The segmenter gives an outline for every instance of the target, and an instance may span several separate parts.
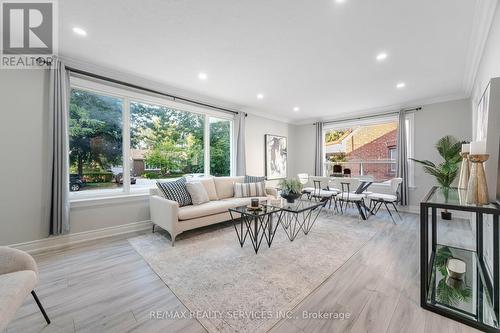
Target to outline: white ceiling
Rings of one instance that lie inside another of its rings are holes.
[[[295,122],[311,119],[329,119],[354,113],[392,106],[400,106],[417,101],[468,95],[466,87],[471,60],[471,49],[476,48],[474,16],[478,9],[477,0],[346,0],[342,5],[333,0],[209,0],[148,0],[65,0],[60,2],[60,52],[62,56],[133,74],[190,92],[195,96],[205,96],[247,111]],[[77,36],[71,31],[76,25],[89,33],[86,37]],[[385,62],[379,63],[374,59],[381,50],[389,54]],[[206,72],[209,78],[204,81],[197,79],[200,71]],[[396,89],[395,84],[401,81],[406,83],[405,89]],[[264,100],[255,98],[258,93],[264,94]],[[292,110],[294,106],[300,106],[299,113]]]

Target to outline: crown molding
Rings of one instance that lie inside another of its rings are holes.
[[[317,121],[327,122],[329,121],[333,121],[345,118],[346,116],[351,117],[360,117],[376,115],[383,112],[397,111],[401,109],[405,109],[428,105],[433,104],[453,101],[457,100],[468,99],[470,95],[463,93],[456,93],[458,94],[453,94],[433,97],[424,99],[419,99],[406,102],[398,104],[389,105],[347,112],[340,114],[336,117],[324,118],[326,117],[318,118],[312,118],[299,121],[292,124],[295,125],[309,125]]]
[[[473,19],[472,30],[469,42],[468,51],[466,57],[466,62],[465,73],[463,81],[463,89],[466,95],[469,97],[472,91],[483,54],[486,43],[492,23],[498,1],[499,0],[476,0]]]

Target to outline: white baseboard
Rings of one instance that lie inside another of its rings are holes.
[[[152,228],[152,221],[145,221],[137,222],[116,226],[94,230],[57,236],[50,236],[46,238],[38,240],[10,245],[10,247],[16,248],[31,253],[36,253],[44,251],[57,249],[73,245],[84,242],[125,234],[143,232]]]

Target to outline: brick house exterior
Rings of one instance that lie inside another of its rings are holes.
[[[336,151],[338,151],[339,144],[346,156],[347,161],[353,161],[353,163],[344,164],[344,167],[351,169],[351,175],[360,175],[360,164],[355,161],[364,161],[389,160],[395,157],[395,153],[397,138],[397,122],[378,124],[361,126],[353,130],[348,136],[344,137],[341,143],[337,142],[327,143],[326,156],[328,158],[338,153],[334,152],[329,153],[328,146],[338,145]],[[384,163],[363,163],[363,174],[373,176],[376,181],[383,181],[395,177],[395,165]]]

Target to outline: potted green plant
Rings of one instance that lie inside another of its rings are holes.
[[[279,184],[279,186],[281,190],[281,196],[285,199],[290,203],[294,203],[294,201],[302,195],[302,185],[298,179],[283,179]]]
[[[455,137],[448,135],[441,138],[435,145],[437,150],[444,161],[438,164],[436,164],[428,160],[419,160],[411,158],[414,161],[423,165],[424,172],[434,176],[441,187],[446,201],[448,200],[449,190],[451,185],[457,176],[459,171],[459,164],[462,158],[460,154],[462,142],[457,140]],[[451,220],[451,213],[445,210],[441,212],[442,219]]]

